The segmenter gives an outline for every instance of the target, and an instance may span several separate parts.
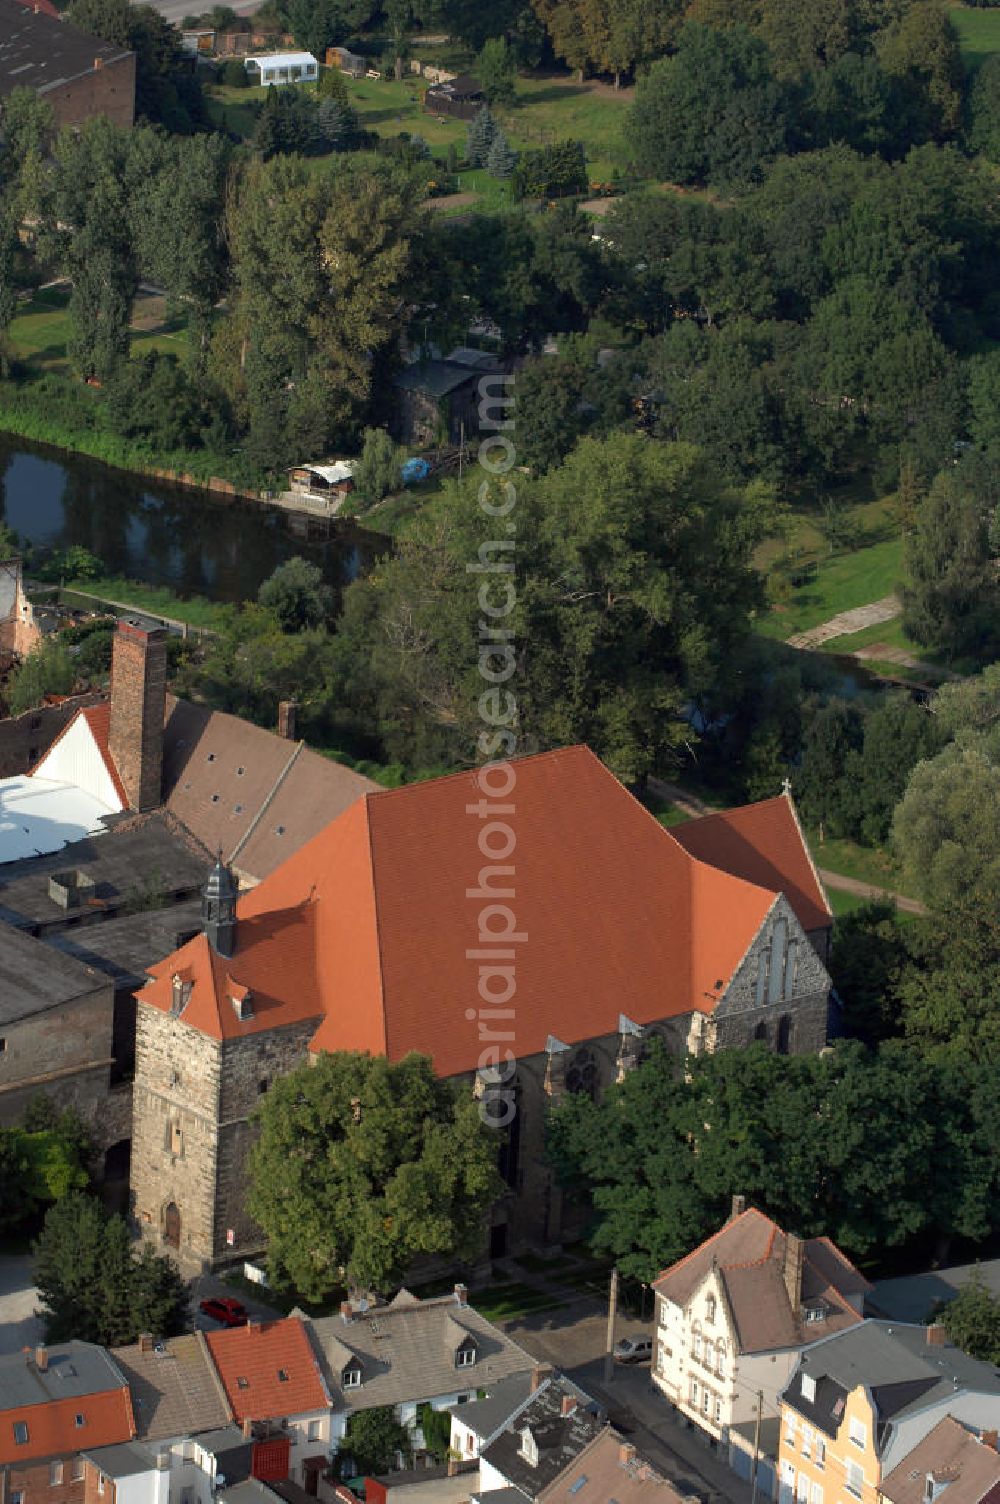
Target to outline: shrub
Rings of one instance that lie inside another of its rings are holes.
[[[223,85],[232,88],[245,88],[249,86],[249,80],[244,63],[237,58],[230,58],[225,61],[221,69],[220,80]]]

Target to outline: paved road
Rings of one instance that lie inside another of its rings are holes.
[[[15,1353],[42,1340],[42,1322],[35,1314],[39,1298],[33,1280],[29,1255],[1,1255],[0,1260],[0,1355]]]

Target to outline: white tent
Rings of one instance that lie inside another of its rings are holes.
[[[289,52],[249,56],[245,60],[245,68],[262,86],[283,85],[317,80],[318,75],[318,61],[312,54],[307,52]]]

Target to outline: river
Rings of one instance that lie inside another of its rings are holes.
[[[300,553],[320,564],[329,583],[338,590],[360,573],[388,546],[384,538],[349,524],[317,522],[246,502],[148,480],[94,461],[0,433],[0,519],[31,545],[62,550],[78,544],[99,558],[108,574],[170,587],[182,596],[198,595],[226,602],[255,598],[260,585],[283,560]]]

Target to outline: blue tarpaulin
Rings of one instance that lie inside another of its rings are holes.
[[[404,462],[401,468],[401,476],[403,483],[407,485],[426,480],[430,472],[430,467],[427,461],[421,458],[411,458]]]

